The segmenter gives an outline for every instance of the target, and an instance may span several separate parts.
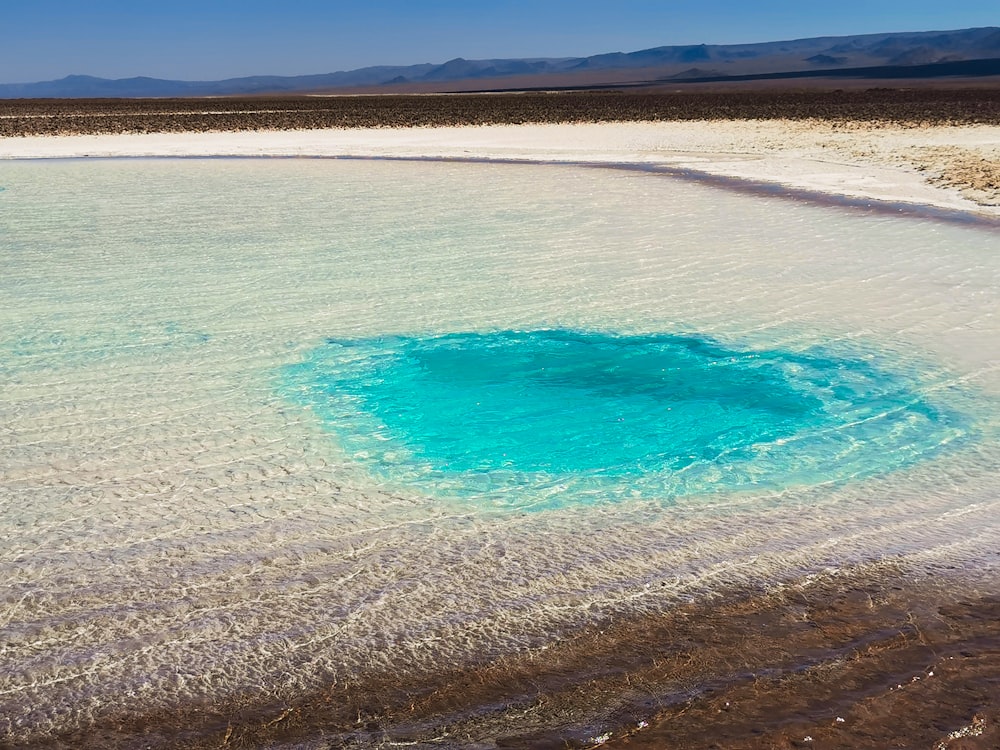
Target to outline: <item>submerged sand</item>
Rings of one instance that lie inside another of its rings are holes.
[[[637,618],[604,618],[547,646],[466,667],[435,672],[372,670],[300,697],[183,705],[153,713],[111,712],[100,725],[24,743],[23,748],[389,748],[595,748],[770,750],[774,748],[985,750],[1000,747],[1000,599],[995,588],[958,577],[916,573],[886,562],[814,576],[798,583],[768,589],[733,591]]]

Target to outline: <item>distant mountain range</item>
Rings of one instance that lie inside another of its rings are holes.
[[[19,84],[0,84],[0,98],[175,97],[342,92],[354,90],[394,92],[586,87],[822,76],[908,77],[1000,75],[1000,26],[950,31],[886,33],[734,45],[665,46],[628,53],[617,52],[578,58],[548,58],[469,60],[459,58],[440,64],[368,67],[350,71],[300,76],[256,76],[215,81],[177,81],[140,77],[113,80],[75,74],[59,80]]]

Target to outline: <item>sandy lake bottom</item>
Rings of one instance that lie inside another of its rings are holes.
[[[570,166],[338,160],[124,160],[7,161],[0,172],[0,634],[0,740],[17,742],[88,727],[115,712],[150,712],[187,702],[288,699],[365,674],[444,671],[538,648],[603,617],[637,617],[685,606],[732,587],[772,585],[825,571],[892,559],[924,571],[993,576],[1000,532],[1000,256],[995,229],[734,192],[658,174]]]

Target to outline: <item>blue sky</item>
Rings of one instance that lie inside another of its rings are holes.
[[[258,74],[292,75],[330,72],[379,64],[402,65],[465,58],[552,56],[579,56],[612,51],[630,51],[668,44],[733,43],[874,32],[949,29],[1000,24],[1000,0],[839,0],[830,3],[807,0],[413,0],[156,0],[0,0],[0,83],[35,82],[79,73],[111,78],[142,75],[183,80],[208,80]]]

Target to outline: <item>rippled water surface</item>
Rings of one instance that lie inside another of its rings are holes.
[[[681,496],[716,496],[734,491],[826,483],[896,470],[969,438],[968,419],[924,397],[924,381],[909,383],[904,376],[879,371],[867,357],[831,356],[821,351],[734,350],[693,336],[611,334],[562,330],[542,331],[326,341],[304,361],[288,369],[289,392],[312,408],[351,457],[385,480],[410,484],[435,497],[461,496],[474,508],[486,505],[538,509],[642,497],[668,504]]]
[[[535,645],[603,613],[648,611],[729,583],[768,581],[853,562],[899,556],[921,565],[973,565],[1000,546],[1000,235],[991,230],[739,194],[652,174],[575,167],[346,161],[126,160],[1,164],[0,173],[0,738],[18,738],[79,725],[109,713],[240,694],[288,696],[365,669],[436,669]]]

